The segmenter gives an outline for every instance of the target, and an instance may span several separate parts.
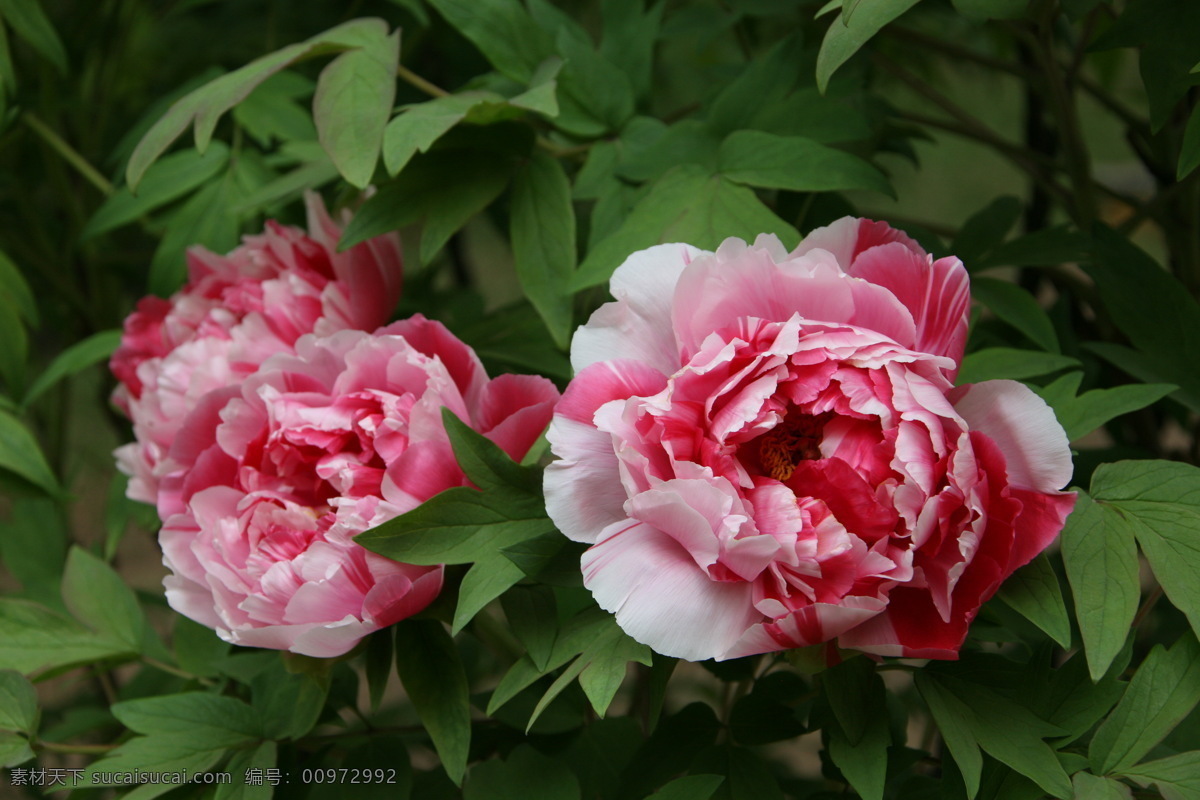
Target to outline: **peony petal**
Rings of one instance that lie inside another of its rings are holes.
[[[761,616],[751,606],[751,584],[744,582],[719,582],[711,580],[677,541],[648,525],[623,523],[624,527],[613,526],[602,541],[584,553],[582,563],[585,584],[601,607],[615,614],[617,622],[627,634],[661,654],[695,661],[722,656]]]
[[[848,274],[889,290],[910,312],[916,324],[916,335],[913,347],[918,351],[951,357],[956,363],[961,362],[967,334],[970,298],[968,273],[957,258],[944,258],[931,262],[930,257],[919,251],[915,252],[900,241],[873,247],[858,255]]]
[[[814,645],[828,641],[878,615],[887,607],[887,600],[883,598],[848,596],[838,604],[818,603],[803,607],[783,618],[755,625],[722,655],[719,660]]]
[[[520,461],[546,429],[560,395],[552,382],[539,376],[503,374],[489,382],[481,396],[479,407],[472,410],[475,428],[496,444],[513,460]]]
[[[859,254],[872,247],[898,241],[914,253],[924,256],[924,251],[918,244],[903,232],[890,227],[887,223],[846,216],[826,226],[818,228],[809,233],[791,254],[793,258],[820,249],[830,252],[847,272]]]
[[[658,394],[667,384],[667,378],[663,373],[640,362],[628,359],[615,359],[587,367],[578,372],[567,388],[555,409],[555,415],[590,425],[594,424],[595,413],[600,407],[613,400],[622,400],[634,397],[648,397]]]
[[[423,610],[435,599],[442,587],[444,570],[442,566],[420,568],[415,577],[408,574],[397,574],[380,579],[364,597],[363,612],[365,619],[380,627],[386,627]],[[406,572],[416,572],[416,568],[400,565],[408,568]]]
[[[671,326],[671,298],[681,272],[702,251],[685,244],[662,244],[634,253],[614,271],[609,287],[615,301],[604,305],[574,334],[570,353],[572,366],[577,373],[593,364],[614,359],[635,359],[668,375],[678,367],[678,349]]]
[[[614,452],[612,436],[589,425],[564,417],[555,417],[547,433],[553,452],[560,457],[545,469],[543,487],[547,513],[561,532],[574,541],[593,543],[606,527],[627,517],[622,506],[628,497],[622,484],[618,458]]]
[[[995,380],[957,388],[948,395],[956,410],[973,430],[982,432],[995,442],[1006,459],[1008,480],[1016,486],[1043,492],[1054,492],[1069,483],[1073,470],[1069,443],[1062,427],[1045,401],[1021,383],[1009,380]]]

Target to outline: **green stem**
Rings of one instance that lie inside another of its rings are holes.
[[[1164,593],[1161,585],[1158,585],[1148,594],[1146,600],[1142,603],[1135,616],[1131,625],[1131,629],[1136,629],[1151,610]]]
[[[1032,79],[1035,75],[1033,71],[1020,64],[982,54],[963,46],[901,26],[892,25],[887,28],[887,34],[919,45],[922,49],[935,51],[957,60],[967,61],[1012,75],[1024,81]]]
[[[103,194],[110,195],[115,191],[113,185],[73,148],[54,131],[43,122],[32,112],[27,111],[22,116],[23,122],[35,133],[40,137],[83,177]]]
[[[1031,44],[1033,52],[1043,74],[1050,108],[1057,121],[1062,143],[1060,150],[1065,160],[1066,171],[1074,189],[1073,217],[1080,228],[1087,230],[1097,216],[1097,207],[1092,188],[1090,158],[1081,127],[1068,76],[1064,74],[1053,55],[1053,12],[1045,13]]]
[[[451,93],[441,88],[400,64],[397,67],[397,75],[407,83],[421,91],[433,97],[442,97],[449,96]]]
[[[184,670],[148,656],[142,656],[140,660],[145,665],[166,673],[188,680],[193,680],[206,685],[213,685],[213,681],[193,674]]]
[[[68,744],[44,741],[40,741],[33,744],[34,749],[57,753],[70,754],[89,754],[101,755],[109,753],[119,745],[112,744],[104,745]]]
[[[994,149],[1027,174],[1051,195],[1064,204],[1070,201],[1070,196],[1065,188],[1053,180],[1049,172],[1053,164],[1039,154],[1033,153],[1002,139],[980,124],[972,124],[943,120],[917,113],[893,111],[893,115],[900,119],[941,130],[971,139]]]

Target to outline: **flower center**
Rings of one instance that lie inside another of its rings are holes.
[[[816,460],[821,458],[820,443],[824,426],[835,415],[832,411],[813,416],[793,410],[778,425],[758,438],[758,453],[760,463],[765,474],[781,482],[787,481],[793,474],[799,461]]]

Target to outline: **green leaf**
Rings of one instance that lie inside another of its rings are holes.
[[[286,672],[281,667],[259,673],[252,682],[253,700],[252,705],[257,717],[262,720],[264,736],[273,739],[298,739],[309,733],[317,722],[323,710],[330,688],[329,676],[302,672]]]
[[[607,0],[601,4],[603,28],[600,46],[601,55],[622,69],[628,77],[635,96],[640,97],[649,94],[652,84],[653,58],[654,45],[657,40],[664,8],[664,4],[656,4],[645,10],[642,2],[628,2],[624,0]]]
[[[383,154],[385,165],[390,175],[395,175],[403,169],[417,152],[426,152],[444,134],[465,118],[471,109],[483,103],[502,103],[504,98],[491,92],[473,91],[438,98],[408,107],[398,115],[386,126],[383,143]]]
[[[354,541],[391,558],[419,565],[463,563],[489,558],[493,568],[503,573],[510,586],[524,575],[514,564],[501,564],[503,548],[554,531],[553,523],[546,516],[541,491],[541,469],[514,464],[495,444],[460,421],[449,410],[443,409],[443,420],[460,467],[481,490],[456,487],[440,493],[411,511],[358,535]],[[472,605],[486,593],[495,590],[482,604],[488,602],[508,587],[492,582],[481,572],[471,592],[487,589],[473,598]]]
[[[67,54],[60,38],[41,7],[40,0],[0,0],[0,20],[12,27],[14,33],[55,66],[59,73],[65,76],[68,70]]]
[[[1119,704],[1096,732],[1089,747],[1088,756],[1096,773],[1103,774],[1121,772],[1131,767],[1169,733],[1200,702],[1200,644],[1192,633],[1187,633],[1168,650],[1155,645],[1138,669]]]
[[[229,159],[229,148],[217,141],[203,153],[190,149],[170,154],[148,168],[135,194],[128,187],[124,187],[108,197],[88,221],[80,235],[81,240],[86,240],[131,222],[203,185],[223,170]]]
[[[776,44],[762,56],[749,61],[733,80],[716,94],[708,110],[707,117],[713,132],[719,136],[743,129],[759,129],[752,121],[767,107],[783,107],[800,78],[800,63],[806,59],[800,35],[790,35]]]
[[[440,622],[432,620],[410,619],[396,625],[396,661],[398,674],[411,701],[433,742],[447,774],[456,785],[462,785],[471,737],[471,726],[467,679],[457,649]]]
[[[319,158],[303,162],[299,166],[275,179],[266,182],[256,189],[249,192],[231,207],[230,214],[237,218],[256,213],[275,204],[287,202],[298,197],[306,190],[315,189],[336,179],[339,175],[338,171],[322,149]]]
[[[230,645],[219,638],[213,630],[180,615],[175,615],[172,637],[172,645],[179,667],[197,676],[210,677],[219,674],[229,653]]]
[[[887,753],[891,740],[886,709],[886,690],[873,665],[865,658],[856,657],[822,674],[822,683],[837,722],[829,728],[829,756],[863,800],[882,800],[887,768]],[[863,664],[852,667],[857,661]]]
[[[842,733],[850,745],[857,745],[866,731],[870,719],[879,716],[881,705],[876,707],[876,701],[882,701],[882,684],[874,669],[874,665],[867,658],[852,658],[821,673],[821,685],[826,699],[834,713]]]
[[[224,178],[210,183],[194,194],[170,219],[167,230],[152,259],[147,287],[152,294],[167,297],[182,285],[186,272],[186,250],[193,246],[202,245],[217,253],[226,253],[238,244],[238,224],[231,211],[232,182],[228,173]]]
[[[442,492],[411,511],[358,535],[354,540],[371,550],[394,559],[418,565],[467,563],[475,561],[488,553],[555,530],[553,523],[545,516],[544,506],[535,501],[512,500],[464,487],[459,487]]]
[[[576,265],[575,218],[568,179],[559,160],[537,151],[523,170],[519,171],[514,182],[511,212],[511,234],[517,276],[526,295],[537,310],[560,349],[567,350],[572,330],[572,296],[568,288]]]
[[[725,778],[711,796],[714,800],[783,800],[784,796],[770,766],[750,750],[737,747],[716,747],[697,755],[695,768],[723,773]]]
[[[914,6],[919,0],[860,0],[849,19],[846,10],[831,24],[823,40],[817,57],[816,76],[818,87],[825,93],[832,74],[887,24],[900,16]]]
[[[127,741],[98,761],[91,764],[79,778],[80,786],[128,786],[127,780],[113,781],[113,777],[124,778],[120,773],[173,773],[184,772],[193,773],[207,771],[222,758],[226,750],[225,746],[209,746],[202,740],[184,733],[138,736]],[[152,787],[160,794],[174,787],[170,784],[160,784]]]
[[[1145,0],[1125,6],[1122,14],[1091,45],[1091,50],[1102,50],[1114,47],[1136,47],[1139,51],[1139,67],[1149,105],[1152,130],[1156,132],[1170,120],[1180,101],[1195,83],[1189,72],[1200,58],[1200,42],[1190,33],[1200,28],[1200,8],[1192,4],[1181,4],[1166,0]]]
[[[385,693],[394,662],[394,635],[390,629],[386,628],[368,636],[365,657],[365,669],[372,712],[377,711]]]
[[[559,115],[559,107],[557,93],[557,77],[563,66],[563,60],[557,56],[551,56],[542,62],[535,71],[526,90],[508,100],[508,105],[533,111],[552,119]]]
[[[311,102],[304,108],[296,99],[310,97],[316,85],[309,79],[291,71],[284,71],[276,74],[262,83],[243,101],[233,109],[233,116],[238,125],[242,128],[265,149],[270,147],[274,141],[287,142],[293,141],[316,142],[317,136],[311,114]]]
[[[1200,105],[1193,109],[1183,136],[1177,170],[1177,180],[1181,181],[1200,165]]]
[[[26,280],[20,270],[3,251],[0,251],[0,296],[6,295],[10,298],[22,317],[29,326],[37,326],[39,317],[36,300]]]
[[[1071,626],[1058,578],[1047,558],[1042,553],[1003,582],[998,597],[1040,628],[1065,649],[1069,649],[1071,642]]]
[[[9,768],[19,765],[34,757],[29,740],[25,737],[19,734],[0,731],[0,767]]]
[[[708,175],[702,170],[685,166],[673,169],[652,185],[648,194],[638,202],[617,231],[593,247],[575,274],[572,289],[579,290],[607,282],[613,271],[633,252],[666,242],[686,242],[702,249],[715,250],[726,237],[738,237],[750,241],[763,232],[775,233],[789,250],[799,242],[799,233],[762,203],[751,190],[733,183],[726,178]]]
[[[651,665],[651,652],[649,648],[631,639],[616,625],[615,618],[605,615],[595,627],[593,636],[582,649],[578,657],[551,685],[535,707],[525,731],[531,728],[541,714],[559,694],[577,678],[596,713],[603,716],[626,675],[628,663],[633,660],[646,665]]]
[[[955,236],[949,251],[957,256],[964,264],[969,271],[973,271],[978,260],[1001,244],[1018,220],[1022,209],[1022,204],[1016,197],[1004,196],[996,199],[983,209],[969,217]],[[974,279],[971,286],[974,290]]]
[[[685,119],[663,130],[657,138],[647,141],[633,138],[623,148],[623,153],[617,171],[621,177],[636,181],[654,180],[673,167],[683,164],[697,165],[712,173],[718,172],[718,153],[721,146],[721,140],[706,123],[695,119]],[[590,176],[581,176],[581,181],[595,179]],[[603,177],[613,181],[614,176],[610,174]],[[647,132],[653,130],[647,126]]]
[[[1012,348],[994,347],[980,350],[965,356],[957,378],[957,384],[962,385],[997,379],[1023,380],[1081,366],[1077,359],[1055,353],[1048,353]]]
[[[1004,266],[1051,266],[1059,264],[1084,261],[1088,256],[1088,239],[1082,235],[1063,226],[1036,231],[1000,245],[980,259],[972,268],[976,271]]]
[[[507,490],[515,492],[523,503],[530,500],[541,500],[542,470],[534,466],[523,466],[512,461],[499,446],[461,420],[447,408],[442,408],[442,420],[456,458],[467,477],[483,491]]]
[[[963,778],[968,798],[974,798],[978,792],[982,770],[982,755],[968,720],[970,713],[954,695],[942,687],[928,673],[921,671],[915,675],[916,686],[929,708],[932,716]]]
[[[1096,501],[1110,507],[1137,539],[1168,599],[1186,615],[1194,631],[1200,631],[1200,587],[1194,577],[1200,573],[1200,544],[1195,533],[1200,527],[1200,469],[1183,463],[1162,461],[1127,461],[1102,465],[1092,476],[1092,492]]]
[[[1123,775],[1133,779],[1144,786],[1153,783],[1163,795],[1166,800],[1200,800],[1200,751],[1192,751],[1140,764],[1124,771]]]
[[[540,585],[514,586],[502,596],[502,604],[510,629],[525,648],[527,655],[538,670],[545,671],[557,638],[557,619],[555,595],[549,587]]]
[[[4,342],[4,348],[0,352],[0,376],[4,381],[10,395],[18,397],[25,381],[26,362],[28,355],[28,337],[19,311],[13,298],[5,294],[0,294],[0,341]]]
[[[1132,654],[1131,642],[1111,664],[1107,673],[1096,683],[1091,680],[1085,654],[1079,651],[1051,674],[1049,695],[1039,707],[1050,721],[1067,731],[1066,736],[1055,740],[1060,748],[1086,733],[1116,705],[1127,686],[1120,678],[1127,666]]]
[[[455,635],[483,608],[525,577],[521,569],[500,552],[484,553],[469,569],[461,584],[451,629],[451,634]]]
[[[1,17],[0,19],[0,118],[7,118],[8,113],[5,94],[10,93],[15,94],[18,88],[17,78],[13,64],[6,30]]]
[[[503,761],[493,759],[473,766],[464,785],[463,800],[579,800],[581,794],[578,780],[568,767],[559,760],[546,757],[527,744],[521,744]]]
[[[1087,493],[1079,491],[1074,510],[1068,518],[1061,537],[1063,559],[1092,679],[1099,680],[1124,644],[1137,609],[1139,590],[1137,552],[1133,533],[1113,508],[1095,502]]]
[[[801,719],[804,707],[811,699],[811,692],[807,683],[795,673],[779,671],[771,673],[754,681],[753,689],[735,702],[729,718],[729,728],[734,740],[740,744],[752,746],[787,740],[805,733],[808,729]],[[662,657],[658,657],[654,666],[658,667]]]
[[[31,736],[35,734],[38,716],[38,701],[36,691],[31,683],[18,672],[11,670],[0,670],[0,730],[17,732]]]
[[[579,660],[586,662],[579,676],[579,683],[597,714],[603,717],[626,675],[629,662],[635,662],[651,666],[652,654],[648,647],[635,641],[618,629],[609,636],[598,640],[581,654]]]
[[[62,491],[43,455],[40,446],[21,421],[7,411],[0,410],[0,468],[9,470],[53,496],[59,496]]]
[[[146,627],[146,620],[133,591],[110,566],[85,549],[74,545],[68,555],[62,583],[62,594],[67,607],[76,618],[94,630],[126,645],[130,651],[137,652],[142,649]]]
[[[275,768],[277,761],[277,744],[273,741],[265,741],[255,748],[237,751],[223,770],[233,776],[232,782],[218,786],[214,800],[270,800],[273,794],[273,788],[269,782],[264,779],[258,786],[246,782],[246,773],[250,770],[264,771]]]
[[[971,282],[971,295],[986,306],[998,317],[1015,328],[1044,350],[1051,353],[1060,353],[1059,343],[1052,324],[1047,314],[1029,293],[1013,283],[985,277],[976,277]]]
[[[891,196],[895,194],[883,172],[858,157],[799,136],[780,136],[760,131],[742,130],[729,135],[720,145],[718,160],[719,172],[732,181],[758,187],[804,192],[837,191],[856,189],[869,189]]]
[[[95,334],[71,346],[58,355],[32,383],[26,392],[21,402],[22,408],[29,408],[42,394],[60,381],[109,358],[120,343],[121,330],[109,330]]]
[[[842,729],[835,725],[829,731],[829,757],[843,774],[848,782],[863,800],[882,800],[887,768],[887,752],[891,739],[886,718],[878,714],[870,719],[864,737],[858,742],[852,744]]]
[[[387,33],[387,23],[379,19],[356,19],[343,24],[301,42],[264,56],[193,91],[174,103],[164,116],[142,137],[130,158],[126,168],[126,181],[131,189],[136,189],[146,171],[189,125],[194,125],[196,148],[202,152],[206,150],[216,125],[222,115],[243,100],[264,81],[303,57],[320,53],[359,48]]]
[[[0,554],[6,571],[22,584],[22,597],[62,609],[60,585],[66,557],[68,533],[61,506],[46,496],[32,495],[13,499],[7,519],[0,517]]]
[[[1094,247],[1091,263],[1084,268],[1095,280],[1105,307],[1112,319],[1163,381],[1174,383],[1193,396],[1200,396],[1200,307],[1183,285],[1143,251],[1119,234],[1099,224],[1094,231]]]
[[[1085,342],[1083,347],[1099,356],[1124,372],[1145,383],[1166,384],[1166,375],[1175,369],[1161,359],[1122,345],[1100,342]],[[1171,399],[1200,414],[1200,383],[1196,386],[1180,387],[1170,395]]]
[[[586,546],[568,540],[556,530],[504,548],[500,552],[520,568],[525,575],[549,586],[573,587],[581,585],[581,575],[579,571],[579,559]]]
[[[958,12],[971,21],[979,23],[994,19],[1009,20],[1023,17],[1029,4],[1028,0],[953,0],[953,5]]]
[[[1057,379],[1045,387],[1032,387],[1054,410],[1070,441],[1074,441],[1090,433],[1114,418],[1148,406],[1168,395],[1178,387],[1170,384],[1131,384],[1105,389],[1096,389],[1077,396],[1076,392],[1083,378],[1083,372],[1072,372]]]
[[[447,241],[471,218],[488,206],[505,189],[513,170],[512,162],[493,153],[469,151],[441,151],[414,158],[403,172],[368,200],[343,231],[338,249],[343,250],[368,239],[418,221],[424,222],[420,248],[421,262],[428,263]]]
[[[552,38],[536,24],[518,0],[430,0],[430,4],[455,28],[474,44],[500,73],[523,84],[528,83],[537,68],[546,58],[555,54]]]
[[[196,691],[169,695],[156,696],[114,703],[111,712],[121,723],[134,732],[150,736],[175,734],[190,737],[197,749],[231,747],[261,738],[263,734],[263,721],[248,704],[236,698]]]
[[[649,792],[689,769],[700,752],[714,743],[722,726],[707,703],[693,702],[661,722],[650,737],[641,745],[624,770],[622,785],[617,797],[645,797]]]
[[[724,781],[725,777],[721,775],[700,774],[687,776],[675,779],[653,794],[646,800],[709,800],[717,789]]]
[[[982,764],[980,748],[1019,773],[1032,779],[1047,792],[1059,798],[1071,798],[1070,781],[1044,737],[1063,733],[1062,729],[1044,721],[1023,707],[979,685],[946,675],[921,672],[916,675],[916,685],[929,706],[936,722],[962,774],[970,797],[978,793]]]
[[[399,59],[399,31],[386,37],[386,26],[378,35],[372,36],[364,46],[342,53],[327,65],[319,76],[313,103],[313,113],[319,141],[343,177],[354,186],[364,189],[371,181],[382,146],[395,94],[395,77]]]
[[[1099,777],[1083,771],[1074,774],[1072,781],[1074,792],[1074,797],[1080,800],[1132,800],[1129,786],[1109,778]]]
[[[358,775],[364,775],[364,770],[386,769],[385,776],[390,782],[365,783],[357,785],[353,791],[354,800],[408,800],[412,795],[413,774],[404,736],[386,735],[376,732],[367,739],[366,743],[348,751],[338,767],[340,776],[345,774],[354,775],[353,770],[359,770]],[[328,782],[311,788],[306,794],[306,800],[339,800],[347,795],[347,790],[336,782]],[[427,776],[437,775],[441,785],[452,791],[454,787],[444,775],[438,771],[423,773]],[[445,794],[436,792],[426,793],[420,790],[416,800],[428,798],[445,798]],[[452,797],[459,797],[456,791]]]
[[[595,51],[590,42],[581,37],[571,36],[567,29],[559,28],[556,42],[558,52],[566,60],[557,78],[559,112],[553,121],[556,127],[576,136],[593,138],[619,129],[634,113],[634,92],[628,76],[612,62]]]
[[[562,666],[581,653],[599,636],[608,631],[613,624],[611,615],[592,605],[571,618],[558,633],[549,657],[543,666],[537,666],[527,655],[518,660],[503,677],[490,698],[487,710],[489,716],[543,675]]]

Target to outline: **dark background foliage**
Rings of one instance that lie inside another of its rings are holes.
[[[1196,416],[1200,409],[1200,111],[1200,5],[1162,0],[902,0],[673,2],[464,0],[329,3],[0,0],[0,481],[0,757],[17,768],[260,770],[261,785],[175,788],[170,796],[322,796],[348,775],[314,770],[390,769],[387,796],[493,798],[1006,798],[1200,798],[1200,589],[1200,508]],[[399,228],[407,251],[403,313],[437,316],[479,351],[491,371],[535,371],[565,383],[569,332],[605,299],[608,274],[631,251],[666,240],[713,248],[726,236],[776,232],[790,247],[802,233],[849,213],[877,217],[906,230],[936,255],[957,254],[972,273],[976,312],[961,383],[1004,377],[1028,382],[1051,403],[1073,442],[1081,500],[1058,549],[1022,570],[982,612],[958,663],[914,663],[803,651],[697,666],[660,658],[624,636],[578,584],[576,553],[540,514],[538,466],[515,467],[459,429],[455,446],[490,506],[512,517],[502,551],[479,544],[487,528],[450,496],[375,533],[372,547],[399,558],[451,563],[448,591],[429,613],[378,635],[336,664],[230,648],[205,629],[168,613],[160,595],[153,513],[126,500],[108,454],[130,431],[106,400],[112,383],[101,367],[137,298],[178,288],[189,244],[225,252],[269,217],[302,224],[298,196],[308,187],[358,211],[343,243]],[[339,51],[322,33],[362,17],[383,19],[347,52],[385,47],[388,31],[402,29],[397,79],[355,73],[314,107],[313,94]],[[186,131],[157,161],[145,148],[171,104],[190,93],[223,113],[205,149]],[[211,98],[212,80],[311,36],[315,48],[279,74],[226,78],[254,92],[223,107]],[[424,552],[405,543],[434,516],[463,519],[461,538]],[[13,796],[42,796],[46,788],[10,774]]]

